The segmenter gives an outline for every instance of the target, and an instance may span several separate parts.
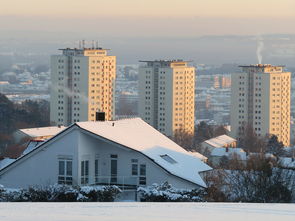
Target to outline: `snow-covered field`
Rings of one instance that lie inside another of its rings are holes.
[[[295,204],[251,204],[219,203],[0,203],[0,221],[32,221],[36,220],[41,221],[95,221],[99,220],[108,221],[156,221],[195,221],[199,220],[206,221],[220,220],[231,221],[243,221],[247,220],[252,221],[272,221],[276,220],[283,221],[295,220]]]

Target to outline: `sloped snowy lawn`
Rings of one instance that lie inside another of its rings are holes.
[[[47,221],[98,221],[96,220],[111,221],[169,221],[213,221],[217,220],[234,221],[243,221],[247,220],[252,221],[295,221],[295,204],[252,204],[220,203],[0,203],[0,221],[32,221],[36,220]]]

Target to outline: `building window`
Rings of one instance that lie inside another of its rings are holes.
[[[140,174],[139,181],[139,185],[146,185],[146,165],[144,164],[140,164]]]
[[[83,160],[85,161],[81,161],[81,184],[88,184],[89,182],[89,161],[87,160]]]
[[[117,161],[118,159],[118,155],[114,154],[111,154],[111,178],[110,182],[111,180],[111,183],[117,183],[117,171],[118,165],[117,167],[118,163]]]
[[[59,165],[58,182],[58,184],[62,184],[71,185],[73,184],[72,169],[72,159],[60,158],[58,159]]]
[[[95,163],[95,182],[98,183],[99,183],[99,169],[100,171],[99,164],[99,156],[96,156]]]
[[[136,159],[132,159],[131,162],[131,173],[133,176],[137,176],[138,174],[138,160]]]

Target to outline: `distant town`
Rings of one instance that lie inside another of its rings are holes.
[[[295,84],[294,71],[282,65],[260,64],[232,64],[214,65],[198,64],[193,61],[180,59],[166,59],[140,60],[138,64],[118,65],[116,56],[108,49],[101,48],[94,42],[87,47],[84,40],[79,42],[79,48],[63,48],[50,57],[50,66],[33,63],[14,63],[0,72],[0,116],[3,123],[0,128],[0,189],[0,198],[4,201],[52,201],[56,202],[71,201],[75,202],[110,201],[134,201],[201,202],[205,201],[220,202],[293,202],[295,198],[294,188],[295,150],[294,142],[295,120]],[[258,61],[262,59],[259,50],[257,50]],[[47,191],[47,195],[42,195],[42,191]]]

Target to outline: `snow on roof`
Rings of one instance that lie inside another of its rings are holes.
[[[37,137],[52,136],[56,135],[57,134],[66,128],[67,127],[62,126],[58,127],[59,126],[54,126],[50,127],[42,127],[36,128],[20,129],[20,131],[24,133],[33,138]]]
[[[16,159],[5,158],[2,160],[0,160],[0,170],[5,167],[14,162]]]
[[[198,152],[196,152],[188,151],[189,155],[190,153],[191,155],[196,157],[202,160],[203,161],[205,161],[209,159],[207,157],[203,155]]]
[[[237,141],[233,138],[229,136],[225,135],[222,135],[214,138],[212,138],[211,139],[204,141],[204,142],[214,147],[223,147]]]
[[[279,162],[283,167],[288,168],[295,168],[295,159],[293,158],[287,157],[283,157],[281,158],[280,158]]]
[[[206,185],[200,176],[199,172],[211,170],[212,168],[205,164],[198,158],[190,154],[181,147],[139,118],[135,118],[131,119],[125,119],[116,121],[90,122],[77,122],[76,124],[80,127],[88,131],[105,138],[140,152],[148,157],[172,174],[202,186],[206,187]],[[167,155],[178,163],[172,163],[167,161],[163,155]]]
[[[227,157],[233,154],[237,154],[241,159],[242,160],[246,160],[247,156],[246,152],[241,148],[214,148],[211,153],[211,156],[216,156],[218,157],[227,156]]]

